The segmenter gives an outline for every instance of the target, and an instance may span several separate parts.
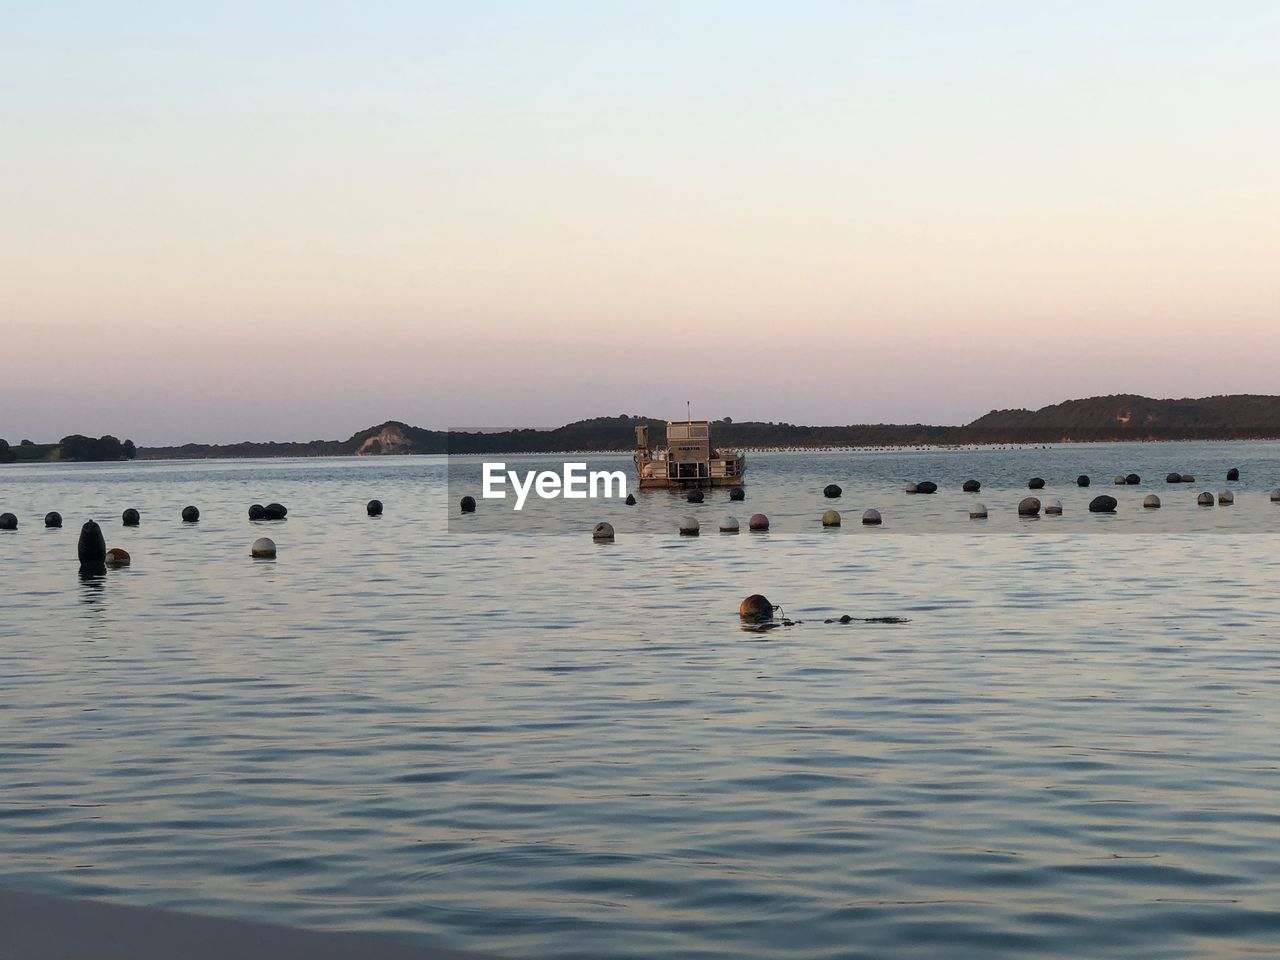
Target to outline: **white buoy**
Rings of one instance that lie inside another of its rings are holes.
[[[1234,494],[1229,490],[1223,490],[1218,493],[1218,503],[1221,505],[1230,505],[1234,503]]]
[[[679,531],[681,535],[688,536],[699,536],[699,524],[696,518],[686,516],[680,522]]]
[[[1123,485],[1127,484],[1127,477],[1124,475],[1116,475],[1114,479],[1114,485]]]
[[[1154,494],[1149,494],[1144,498],[1143,505],[1144,508],[1161,508],[1161,503],[1160,498]]]
[[[822,523],[824,527],[837,527],[841,526],[841,516],[839,512],[834,510],[826,510],[822,516]]]
[[[724,516],[719,523],[719,531],[722,533],[735,534],[739,533],[739,522],[737,518],[733,516]]]
[[[1044,506],[1044,511],[1046,515],[1061,515],[1063,512],[1063,505],[1060,499],[1052,499]]]
[[[882,517],[878,510],[873,508],[865,511],[862,516],[862,523],[865,525],[880,525],[882,522]]]
[[[277,554],[277,550],[275,542],[269,538],[263,537],[254,541],[251,547],[251,557],[259,559],[275,559]]]
[[[904,491],[909,494],[917,494],[917,484],[913,482],[909,482],[904,486]]]
[[[970,519],[988,519],[988,510],[985,504],[977,503],[970,507],[969,512]]]
[[[614,540],[615,532],[611,524],[607,522],[598,522],[593,529],[593,539],[597,541],[610,541]]]
[[[1203,506],[1213,506],[1215,501],[1214,495],[1211,493],[1206,491],[1199,494],[1197,498],[1197,504]]]
[[[1270,497],[1271,502],[1280,502],[1280,488],[1276,488],[1271,492]]]

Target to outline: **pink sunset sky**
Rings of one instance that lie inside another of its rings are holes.
[[[141,444],[337,438],[392,417],[425,426],[547,426],[601,414],[696,415],[813,423],[966,421],[994,407],[1035,406],[1094,394],[1280,393],[1280,5],[1272,3],[892,3],[506,4],[134,5],[55,3],[15,7],[0,38],[0,119],[4,122],[0,438],[53,440],[72,432],[129,436]]]

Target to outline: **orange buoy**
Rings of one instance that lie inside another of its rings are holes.
[[[742,620],[757,622],[773,619],[774,605],[765,597],[759,594],[754,594],[745,598],[740,604],[739,615]]]

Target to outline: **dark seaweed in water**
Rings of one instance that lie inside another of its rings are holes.
[[[849,615],[844,615],[838,618],[829,618],[822,621],[827,624],[836,623],[844,624],[855,623],[900,624],[911,622],[909,618],[893,616],[865,617],[853,617]]]
[[[911,621],[907,618],[891,616],[875,617],[863,617],[857,618],[847,615],[837,618],[828,618],[823,621],[824,624],[847,624],[851,623],[870,624],[903,624]],[[780,627],[789,627],[801,624],[805,621],[785,619],[755,624],[744,624],[741,629],[747,632],[761,633],[770,631]]]

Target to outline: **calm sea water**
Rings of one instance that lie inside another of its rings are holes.
[[[0,885],[313,926],[364,929],[519,958],[1204,957],[1280,954],[1280,508],[1266,494],[1280,483],[1280,444],[1084,445],[1041,449],[751,456],[745,505],[714,492],[698,507],[660,491],[636,504],[544,503],[521,518],[488,501],[474,516],[445,522],[472,465],[427,458],[42,466],[0,468],[0,510],[18,513],[21,529],[0,536]],[[132,567],[82,582],[74,555],[79,524],[90,516],[134,556]],[[737,602],[762,591],[802,623],[761,634],[740,629]],[[1066,505],[1063,517],[1020,521],[1014,509],[1034,474]],[[718,536],[716,517],[764,511],[774,522],[767,535]],[[276,499],[291,508],[285,523],[250,524],[247,505]],[[910,617],[903,626],[822,623],[842,614]],[[277,562],[251,561],[248,543],[267,534],[280,544]],[[1235,506],[1197,508],[1195,493],[1231,487]],[[1098,492],[1121,500],[1116,516],[1089,515],[1084,506]],[[703,519],[703,537],[678,538],[674,527],[688,513]],[[938,496],[905,496],[903,481],[936,480]],[[615,544],[590,541],[595,519],[616,525]],[[845,514],[844,527],[824,531],[817,520],[832,505]],[[1196,485],[1166,486],[1168,470],[1195,473]],[[868,506],[884,513],[880,529],[856,522]],[[1133,470],[1145,483],[1115,488],[1110,477]],[[63,512],[64,530],[42,529],[46,510]],[[989,505],[989,521],[967,520],[974,499]],[[119,525],[127,506],[142,510],[139,529]],[[185,503],[202,508],[199,525],[179,522]],[[957,489],[971,475],[985,484],[976,498]],[[365,500],[384,500],[384,518],[366,518]],[[819,493],[833,480],[846,490],[837,502]],[[1165,501],[1159,512],[1139,506],[1150,491]]]

